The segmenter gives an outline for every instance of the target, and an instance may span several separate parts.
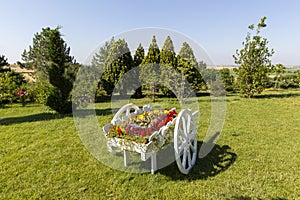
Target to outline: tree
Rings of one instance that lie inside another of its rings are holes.
[[[220,70],[220,74],[225,87],[226,91],[234,91],[234,76],[231,74],[229,69],[228,68],[224,68]]]
[[[32,46],[30,46],[28,51],[24,50],[22,55],[22,59],[27,63],[27,65],[34,69],[37,73],[38,78],[48,80],[50,84],[54,85],[55,92],[47,98],[46,104],[53,109],[60,113],[68,113],[72,111],[72,107],[70,99],[70,95],[77,70],[78,70],[79,66],[74,59],[70,54],[70,49],[64,41],[60,32],[60,27],[56,27],[55,29],[51,29],[48,27],[42,29],[41,33],[37,33],[34,35],[33,42]]]
[[[131,55],[131,53],[128,47],[128,45],[124,39],[120,39],[115,42],[112,45],[109,49],[107,57],[104,64],[106,66],[104,72],[102,76],[103,81],[103,85],[108,95],[111,95],[115,87],[117,86],[117,87],[116,90],[121,94],[119,95],[123,96],[127,94],[127,90],[131,88],[128,87],[133,83],[127,82],[121,82],[117,85],[117,84],[121,79],[126,72],[130,70],[133,66],[133,59]]]
[[[171,36],[167,36],[167,37],[164,43],[160,53],[160,64],[162,64],[171,68],[175,68],[177,64],[177,60],[176,55],[174,48],[173,42],[170,37]]]
[[[184,74],[185,79],[189,82],[190,86],[197,92],[202,88],[203,79],[200,73],[197,69],[198,68],[203,68],[207,67],[202,65],[206,65],[202,62],[198,63],[197,62],[192,49],[188,43],[184,42],[179,52],[177,57],[178,63],[178,71],[179,71],[183,74]]]
[[[160,65],[162,81],[163,79],[167,85],[167,87],[163,87],[162,90],[162,91],[165,95],[169,95],[171,94],[171,90],[170,90],[174,85],[176,81],[175,74],[170,73],[171,68],[172,69],[175,70],[177,65],[177,61],[176,54],[174,50],[174,47],[173,42],[170,37],[171,36],[167,36],[167,37],[160,52]]]
[[[107,60],[109,50],[115,41],[114,37],[111,38],[111,39],[105,42],[105,43],[93,57],[92,59],[91,66],[83,66],[85,67],[81,69],[81,76],[83,76],[80,84],[81,88],[77,91],[77,94],[85,99],[89,99],[89,102],[93,101],[95,91],[96,89],[96,97],[99,97],[99,95],[104,95],[108,93],[108,91],[105,91],[104,84],[105,86],[105,82],[102,76],[101,77],[99,76],[103,74],[106,67],[105,65],[105,61]],[[85,81],[86,78],[89,81]],[[80,93],[82,94],[78,94],[78,92]]]
[[[140,75],[140,79],[147,83],[151,88],[152,92],[152,98],[154,102],[155,100],[155,92],[157,88],[157,83],[159,83],[161,81],[159,65],[160,61],[160,51],[158,45],[157,46],[155,35],[154,37],[153,35],[151,44],[149,45],[148,52],[143,61],[142,60]]]
[[[137,71],[136,77],[137,77],[136,79],[137,83],[135,83],[139,86],[136,90],[134,96],[139,98],[142,97],[142,89],[139,77],[140,71],[140,66],[145,56],[144,48],[143,47],[140,43],[134,55],[133,61],[134,65],[134,67],[137,67],[136,73]]]
[[[282,74],[284,73],[285,69],[285,67],[281,64],[277,64],[272,67],[272,70],[275,74],[275,78],[274,76],[275,83],[274,87],[277,89],[278,89],[280,85],[280,81],[281,82],[283,77]]]
[[[260,94],[263,90],[268,80],[268,76],[267,75],[270,71],[272,67],[270,57],[274,54],[274,50],[268,48],[268,40],[260,35],[261,29],[267,26],[265,22],[266,17],[262,17],[260,21],[257,25],[256,33],[253,37],[250,32],[248,32],[244,42],[242,43],[243,47],[241,50],[236,49],[236,55],[233,55],[236,64],[241,66],[237,69],[235,71],[237,75],[237,84],[239,88],[240,94],[246,97],[251,98],[256,94]],[[253,24],[248,27],[253,32],[254,26]]]
[[[300,70],[298,70],[294,73],[296,73],[297,80],[295,81],[298,83],[298,87],[300,87]]]
[[[109,50],[115,41],[114,37],[113,37],[108,41],[106,41],[104,45],[100,48],[99,52],[94,55],[92,59],[92,65],[99,68],[104,69],[105,67],[105,62],[107,59]]]
[[[9,63],[7,61],[7,57],[6,59],[4,55],[0,55],[0,73],[7,72],[5,71],[10,71],[9,67],[8,69],[4,69],[3,67],[5,66],[9,66]]]

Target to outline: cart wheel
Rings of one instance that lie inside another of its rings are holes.
[[[197,147],[197,137],[196,124],[195,124],[193,115],[190,110],[186,109],[185,109],[181,111],[177,117],[175,125],[174,134],[174,143],[175,157],[179,170],[184,174],[188,174],[191,168],[192,168],[196,161]]]
[[[135,115],[139,114],[139,111],[143,112],[139,109],[139,107],[131,103],[125,105],[121,108],[120,108],[111,121],[112,124],[114,125],[120,123],[125,120],[125,121],[130,119],[130,118],[132,114]],[[133,108],[134,112],[132,112],[132,110]]]

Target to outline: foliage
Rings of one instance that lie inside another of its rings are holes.
[[[299,85],[300,88],[300,70],[298,70],[294,73],[296,73],[297,81]]]
[[[297,74],[282,74],[280,78],[280,82],[279,80],[278,83],[277,83],[279,87],[283,89],[294,88],[298,88],[299,86],[299,80]]]
[[[274,82],[275,80],[275,86],[273,87],[277,88],[279,87],[279,83],[281,82],[283,77],[282,74],[284,73],[285,67],[281,64],[277,64],[272,67],[272,72],[275,73]]]
[[[134,96],[138,98],[142,97],[142,87],[141,85],[139,76],[140,72],[140,66],[145,56],[145,52],[143,47],[140,43],[134,55],[133,59],[134,67],[137,67],[135,71],[138,73],[135,75],[137,83],[137,90],[136,88]]]
[[[75,75],[79,67],[73,57],[69,55],[70,53],[70,49],[64,41],[60,32],[60,27],[56,27],[55,29],[51,29],[48,27],[42,29],[41,33],[37,33],[34,35],[33,42],[32,46],[30,46],[28,51],[24,50],[22,55],[22,59],[32,67],[37,73],[39,78],[46,78],[55,88],[56,92],[50,95],[46,102],[46,106],[47,105],[55,110],[60,113],[64,113],[71,112],[70,94],[73,86],[73,83],[75,79]]]
[[[134,55],[133,62],[134,60],[134,66],[137,67],[135,66],[140,66],[140,65],[143,61],[145,56],[145,52],[143,46],[140,44],[142,43],[140,43]]]
[[[55,89],[56,88],[47,81],[47,80],[40,78],[35,82],[31,82],[26,84],[26,90],[28,93],[28,97],[30,102],[33,102],[46,105],[47,99],[54,93]]]
[[[53,62],[61,68],[63,68],[64,63],[74,63],[74,58],[68,54],[70,54],[70,49],[62,38],[60,31],[60,27],[56,27],[55,29],[48,28],[42,28],[41,33],[36,33],[33,38],[32,46],[30,45],[28,51],[24,50],[22,55],[22,59],[27,63],[25,65],[29,66],[34,69],[40,73],[44,76],[48,77],[49,73],[48,71],[49,67],[49,63]]]
[[[159,64],[160,62],[160,51],[158,45],[157,45],[155,36],[152,36],[152,41],[149,46],[147,55],[145,57],[141,64],[140,77],[141,80],[145,82],[148,87],[151,87],[152,93],[152,100],[155,101],[155,93],[157,89],[158,82],[159,84],[161,80]]]
[[[92,67],[91,69],[96,71],[96,74],[102,74],[98,81],[98,88],[103,88],[106,92],[107,95],[111,95],[115,88],[121,95],[127,95],[128,85],[133,84],[128,82],[122,83],[117,84],[121,79],[123,75],[133,67],[133,59],[127,43],[124,39],[120,39],[116,41],[112,38],[111,40],[106,42],[104,46],[100,48],[99,52],[94,55],[92,61]],[[92,74],[90,75],[95,77],[91,77],[87,76],[87,78],[96,80],[98,77]]]
[[[224,68],[220,70],[220,74],[224,84],[226,91],[234,91],[234,76],[231,74],[229,69],[228,68]]]
[[[103,76],[99,77],[96,75],[101,74],[103,75],[104,72],[107,67],[105,63],[108,57],[109,50],[111,47],[115,42],[115,40],[113,36],[109,41],[106,41],[104,45],[100,47],[99,52],[98,52],[93,56],[91,64],[91,67],[86,67],[90,69],[89,70],[85,70],[85,78],[90,80],[92,82],[88,82],[85,89],[81,91],[84,91],[82,92],[89,91],[89,93],[91,93],[95,90],[90,86],[96,84],[90,84],[93,82],[97,82],[97,90],[101,90],[104,89],[107,94],[110,93],[111,89],[109,87],[105,86],[104,86],[106,82],[103,78]],[[81,83],[81,85],[85,85],[85,83]]]
[[[209,89],[211,94],[215,96],[221,96],[225,95],[224,81],[223,81],[221,76],[219,72],[219,70],[211,68],[212,69],[206,69],[202,71],[202,75],[204,79],[206,82],[206,88]]]
[[[77,108],[84,108],[86,107],[88,103],[93,102],[101,96],[98,96],[106,93],[103,88],[101,84],[99,84],[100,75],[100,71],[101,69],[94,66],[88,66],[84,65],[82,66],[81,66],[78,72],[72,93],[72,101],[76,107]]]
[[[14,71],[7,71],[9,72],[0,73],[0,105],[7,103],[11,103],[16,101],[18,100],[18,96],[16,96],[16,92],[21,89],[26,82],[21,74]]]
[[[174,88],[174,84],[178,83],[177,82],[176,74],[172,73],[176,68],[177,64],[177,59],[172,39],[171,40],[170,36],[167,36],[167,37],[160,52],[160,62],[161,78],[164,82],[167,85],[161,88],[164,95],[169,96],[173,93],[172,92],[170,89]]]
[[[7,61],[7,57],[6,59],[4,55],[0,55],[0,73],[7,72],[5,71],[10,71],[9,67],[8,69],[4,69],[3,67],[5,66],[9,66],[9,63]]]
[[[201,90],[203,86],[204,82],[203,78],[198,69],[204,68],[206,67],[205,63],[202,62],[198,63],[197,62],[192,49],[188,43],[184,42],[179,52],[177,57],[178,63],[177,69],[180,73],[184,75],[184,78],[187,80],[194,91],[197,92]]]
[[[115,89],[119,92],[121,96],[127,95],[127,91],[132,83],[129,82],[131,81],[124,82],[120,82],[117,86],[117,84],[121,79],[126,72],[130,70],[133,66],[133,59],[127,43],[124,39],[119,39],[111,45],[110,49],[109,47],[107,58],[104,63],[105,64],[105,68],[104,72],[102,76],[103,82],[103,86],[106,91],[108,95],[111,95],[114,89]]]
[[[251,98],[256,94],[260,94],[263,90],[268,79],[267,75],[270,71],[272,66],[270,58],[274,53],[273,49],[269,50],[268,46],[268,42],[267,38],[263,38],[260,34],[261,29],[267,26],[265,22],[266,18],[267,17],[263,17],[257,25],[256,33],[252,38],[249,31],[243,43],[242,42],[243,48],[240,50],[236,50],[236,55],[233,55],[236,64],[240,65],[239,69],[235,69],[237,76],[237,84],[239,88],[239,92],[245,97]],[[251,31],[255,28],[253,24],[248,27]]]

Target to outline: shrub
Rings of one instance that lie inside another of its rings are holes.
[[[296,74],[284,74],[280,82],[279,83],[279,87],[283,89],[294,88],[298,88],[299,86],[298,78]]]
[[[38,103],[46,105],[47,100],[49,96],[53,93],[54,93],[54,88],[50,83],[45,80],[40,80],[40,79],[36,81],[38,82],[32,83],[30,83],[26,84],[26,90],[28,94],[28,100],[32,102]]]
[[[234,91],[234,76],[231,74],[229,69],[227,68],[222,69],[220,70],[220,74],[224,84],[226,91]]]
[[[18,96],[16,94],[17,91],[21,89],[26,82],[21,74],[14,71],[7,71],[9,72],[1,73],[0,74],[0,104],[2,105],[8,103],[16,102],[18,100]]]
[[[54,110],[61,114],[65,114],[73,112],[72,111],[72,104],[71,100],[67,100],[67,101],[61,96],[59,90],[55,88],[56,89],[52,92],[51,92],[46,101],[46,105],[53,109]]]

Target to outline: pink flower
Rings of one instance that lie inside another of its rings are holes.
[[[21,96],[23,96],[27,94],[27,92],[22,90],[19,90],[15,93]]]

